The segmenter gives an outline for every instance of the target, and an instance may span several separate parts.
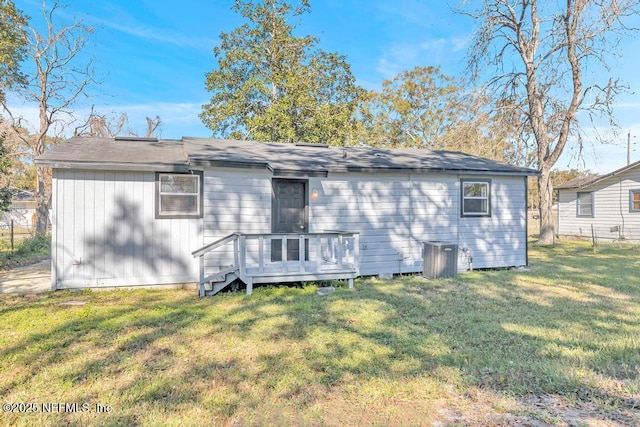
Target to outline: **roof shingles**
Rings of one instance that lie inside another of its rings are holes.
[[[356,147],[334,147],[227,140],[203,138],[184,138],[180,141],[176,140],[85,138],[74,137],[64,143],[55,146],[37,159],[36,163],[42,166],[69,168],[145,170],[187,170],[193,167],[211,165],[219,166],[267,168],[275,172],[293,172],[316,173],[359,171],[452,171],[464,173],[489,173],[526,176],[538,174],[535,170],[515,166],[458,152],[411,149],[387,149]]]
[[[563,183],[555,187],[556,190],[579,189],[585,188],[595,184],[604,180],[611,177],[615,176],[628,171],[635,168],[640,167],[640,161],[632,163],[614,171],[607,174],[601,175],[588,175],[574,178]]]

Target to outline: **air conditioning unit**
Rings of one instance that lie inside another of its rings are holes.
[[[431,279],[449,277],[453,277],[457,275],[458,245],[449,242],[437,241],[425,241],[423,248],[423,276]]]

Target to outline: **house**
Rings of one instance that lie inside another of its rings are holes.
[[[575,236],[591,238],[593,234],[599,240],[640,240],[640,161],[603,175],[593,175],[578,177],[555,187],[558,194],[557,212],[558,216],[558,225],[557,234],[567,236]]]
[[[12,220],[15,227],[25,228],[29,229],[35,227],[35,217],[37,204],[33,192],[24,190],[16,193],[12,198],[11,203],[7,211],[2,213],[1,223],[6,224],[10,224]]]
[[[534,171],[456,152],[401,149],[395,150],[302,144],[277,144],[186,137],[178,141],[140,138],[73,138],[54,147],[36,160],[37,166],[53,168],[52,237],[52,289],[169,284],[199,281],[202,293],[215,293],[238,277],[247,284],[249,294],[254,283],[331,279],[352,279],[359,276],[422,272],[423,241],[443,241],[458,244],[457,270],[527,265],[527,179]]]

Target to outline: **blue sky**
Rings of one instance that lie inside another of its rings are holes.
[[[93,105],[99,113],[127,113],[130,129],[144,133],[146,116],[160,116],[162,120],[161,134],[162,138],[179,138],[183,136],[209,136],[210,132],[198,118],[201,107],[210,97],[204,86],[205,74],[216,66],[212,49],[218,44],[221,31],[230,31],[241,24],[241,19],[230,10],[231,0],[193,0],[181,2],[162,0],[68,0],[68,6],[59,16],[59,24],[67,24],[76,18],[95,28],[88,53],[94,58],[100,84],[92,88],[90,97],[76,105],[81,115]],[[451,10],[458,2],[418,0],[311,0],[312,11],[300,19],[299,35],[309,34],[318,37],[321,49],[346,55],[359,85],[369,89],[377,89],[384,79],[393,78],[398,72],[418,66],[440,66],[444,73],[456,77],[461,77],[465,67],[465,57],[475,24],[470,18],[456,14]],[[562,168],[575,167],[600,172],[608,172],[625,165],[627,132],[631,132],[632,142],[637,141],[637,151],[632,153],[631,161],[640,160],[640,105],[635,94],[621,96],[615,111],[623,131],[611,145],[587,142],[583,154],[584,161],[577,161],[575,145],[568,146],[557,167]],[[622,52],[629,52],[613,64],[614,72],[628,83],[634,92],[640,91],[636,52],[640,51],[640,41],[629,38],[622,47]],[[32,17],[32,25],[41,23],[40,13],[41,2],[32,0],[16,0],[17,7]],[[33,107],[23,106],[20,111],[27,117],[35,117]],[[585,131],[592,133],[590,126],[585,123]]]

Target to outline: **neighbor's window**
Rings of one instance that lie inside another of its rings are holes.
[[[197,218],[202,217],[202,174],[197,172],[190,174],[164,173],[156,173],[156,180],[157,198],[156,201],[156,218]]]
[[[593,192],[577,192],[577,216],[583,216],[594,217],[594,203]]]
[[[637,190],[630,190],[630,212],[640,212],[640,189],[635,189]]]
[[[490,188],[491,182],[488,180],[461,180],[462,191],[461,210],[462,216],[490,216]]]

